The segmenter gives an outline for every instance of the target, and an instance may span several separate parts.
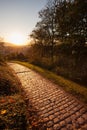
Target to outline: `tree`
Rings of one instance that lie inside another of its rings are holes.
[[[54,2],[51,0],[49,0],[45,8],[40,11],[39,14],[40,21],[36,24],[36,29],[32,32],[34,33],[30,35],[35,39],[35,43],[38,43],[43,46],[41,47],[44,48],[48,47],[50,49],[49,54],[50,52],[50,56],[52,60],[53,63],[53,61],[54,51],[56,34],[56,30],[55,17],[56,9],[55,11],[56,7],[55,9],[57,2],[57,0],[54,0]]]
[[[1,36],[0,38],[0,61],[3,61],[4,57],[3,57],[5,52],[3,51],[5,51],[3,38]]]
[[[76,51],[76,53],[80,53],[80,50],[81,52],[83,47],[84,49],[85,44],[87,41],[87,5],[87,1],[85,0],[84,1],[80,0],[48,0],[48,2],[44,9],[43,9],[39,12],[39,16],[40,20],[36,25],[35,31],[34,29],[31,36],[34,38],[35,42],[36,45],[37,43],[39,48],[40,46],[40,53],[43,53],[40,55],[44,56],[46,51],[43,51],[47,48],[49,48],[48,51],[51,58],[53,63],[53,61],[55,48],[58,44],[58,41],[61,41],[62,44],[66,44],[63,46],[67,48],[71,51],[70,55],[71,53],[72,55],[72,51]]]
[[[57,25],[58,25],[57,27],[60,34],[60,38],[61,37],[65,40],[67,38],[72,39],[74,44],[75,42],[77,45],[77,42],[79,46],[79,44],[81,45],[83,44],[84,45],[87,38],[87,12],[86,14],[87,10],[87,1],[85,0],[84,1],[80,0],[63,0],[65,1],[61,1],[61,3],[60,3],[58,8],[57,6],[56,17]]]

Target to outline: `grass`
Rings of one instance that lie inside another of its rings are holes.
[[[80,100],[86,103],[87,103],[87,86],[83,86],[76,83],[72,81],[66,79],[62,77],[55,74],[54,73],[39,67],[28,63],[27,62],[23,62],[17,61],[15,62],[18,63],[27,67],[39,73],[45,77],[46,78],[47,78],[53,82],[61,86],[61,89],[62,87],[65,91],[70,93]]]
[[[5,64],[6,65],[0,65],[0,95],[11,95],[19,92],[19,90],[18,86],[20,86],[20,83],[19,82],[15,82],[17,79],[11,72],[10,68]]]
[[[23,98],[23,97],[20,92],[19,88],[21,84],[19,82],[17,78],[18,77],[15,77],[11,71],[11,70],[7,65],[2,63],[1,65],[0,63],[0,129],[3,130],[27,130],[27,121],[26,108],[26,104]]]

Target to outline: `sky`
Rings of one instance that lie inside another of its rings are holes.
[[[11,37],[12,34],[14,37],[18,37],[19,36],[14,36],[16,32],[17,33],[19,34],[17,35],[21,35],[20,37],[20,39],[22,35],[25,38],[28,39],[28,35],[31,33],[39,19],[38,17],[38,13],[41,9],[45,7],[47,0],[0,0],[0,37],[4,37],[4,39],[8,41],[9,37],[11,39],[12,35]]]

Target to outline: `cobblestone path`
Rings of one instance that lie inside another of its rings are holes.
[[[87,130],[87,107],[85,106],[81,103],[75,98],[68,94],[64,91],[61,88],[50,81],[42,77],[42,76],[35,72],[21,65],[14,63],[10,63],[9,65],[13,68],[15,72],[18,76],[21,82],[23,87],[26,92],[29,99],[33,104],[34,107],[37,107],[38,111],[38,114],[41,119],[43,119],[44,123],[45,126],[43,130]]]

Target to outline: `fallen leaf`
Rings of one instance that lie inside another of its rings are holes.
[[[15,103],[15,100],[11,98],[12,99],[9,99],[10,104],[11,103]]]
[[[4,99],[0,100],[0,103],[5,103],[6,101],[7,100]]]
[[[1,113],[3,116],[7,111],[6,110],[2,110]]]

